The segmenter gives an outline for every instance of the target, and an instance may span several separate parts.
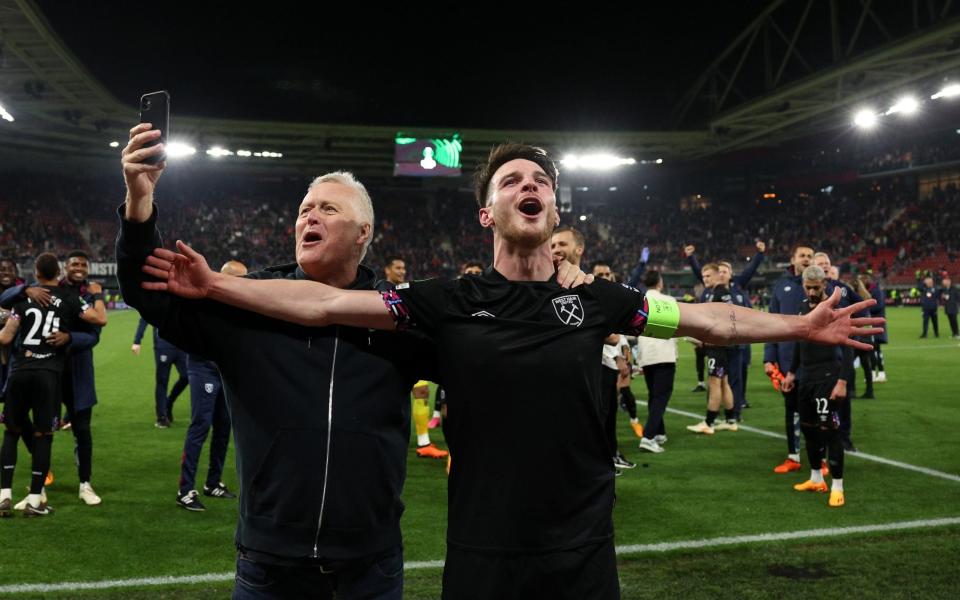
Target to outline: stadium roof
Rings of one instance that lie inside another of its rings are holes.
[[[174,112],[172,129],[204,148],[217,144],[283,152],[285,158],[270,165],[315,171],[347,165],[358,172],[382,174],[392,171],[394,135],[400,130],[427,136],[459,131],[465,140],[464,165],[470,167],[494,143],[513,138],[564,151],[604,148],[641,160],[694,158],[752,145],[771,145],[817,128],[830,128],[848,116],[838,110],[857,99],[887,93],[911,82],[935,80],[960,68],[958,6],[946,1],[886,3],[882,10],[869,1],[776,0],[660,6],[572,15],[499,9],[487,17],[461,12],[373,21],[363,15],[273,4],[255,14],[205,3],[149,11],[137,3],[77,3],[0,0],[0,102],[17,118],[14,123],[0,122],[0,150],[6,161],[51,159],[65,154],[80,162],[116,160],[109,141],[121,140],[136,117],[137,96],[163,87],[172,91]]]

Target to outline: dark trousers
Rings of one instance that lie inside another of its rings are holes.
[[[926,337],[928,333],[928,324],[932,321],[933,330],[936,337],[939,337],[937,309],[923,309],[922,322],[922,336]]]
[[[743,398],[743,403],[746,404],[747,400],[745,395],[747,387],[749,369],[752,359],[751,345],[748,344],[741,347],[742,349],[742,370],[741,368],[742,376]]]
[[[234,600],[283,600],[297,598],[352,600],[401,600],[403,589],[403,553],[401,545],[376,555],[349,560],[323,562],[321,566],[282,566],[267,564],[249,559],[241,551],[237,560],[235,589],[232,596]]]
[[[859,359],[864,373],[865,387],[865,394],[872,395],[873,391],[874,350],[868,351],[857,350],[856,355]]]
[[[182,459],[179,489],[181,495],[195,488],[195,478],[202,448],[208,434],[212,431],[209,455],[209,464],[206,482],[208,487],[214,487],[220,482],[226,457],[230,434],[230,421],[219,373],[206,370],[192,369],[189,374],[189,380],[191,391],[191,422],[186,435]]]
[[[958,329],[958,319],[957,314],[946,313],[947,318],[951,329],[951,333],[954,337],[960,335],[960,329]]]
[[[661,363],[653,365],[648,365],[643,368],[644,376],[648,392],[648,416],[644,428],[644,437],[651,439],[658,435],[665,435],[665,426],[663,418],[669,401],[672,394],[676,369],[676,363]]]
[[[617,382],[619,371],[603,366],[601,380],[601,398],[600,415],[604,428],[612,456],[616,456],[619,450],[616,429],[616,421],[618,402]]]
[[[179,395],[188,385],[187,357],[185,353],[173,346],[161,342],[156,345],[154,350],[155,366],[155,409],[157,419],[171,416],[173,403]],[[171,370],[176,365],[179,377],[173,388],[168,395],[168,387]]]
[[[701,383],[704,382],[705,362],[705,351],[702,345],[695,348],[695,360],[697,376],[697,381]]]
[[[730,346],[728,349],[728,380],[733,393],[734,405],[734,412],[739,416],[741,410],[745,401],[745,383],[743,377],[743,362],[744,352],[740,346]]]
[[[90,481],[92,474],[92,440],[91,423],[93,406],[83,410],[74,410],[72,418],[72,431],[75,441],[74,451],[78,474],[79,482],[84,483]]]
[[[612,540],[561,551],[532,554],[497,554],[473,552],[448,546],[444,571],[442,598],[446,600],[528,600],[534,598],[548,598],[552,600],[619,600],[620,593],[614,544]]]
[[[800,448],[800,431],[798,393],[798,387],[796,386],[789,392],[783,393],[785,412],[785,434],[786,432],[788,454],[799,454]]]

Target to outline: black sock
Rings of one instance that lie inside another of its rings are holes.
[[[34,439],[34,450],[32,460],[32,474],[30,488],[30,494],[37,494],[41,493],[47,474],[50,469],[51,459],[52,435],[43,435]]]
[[[817,427],[803,424],[801,426],[803,434],[808,461],[811,469],[819,468],[822,462],[823,455],[822,452],[822,442],[820,433]]]
[[[844,450],[842,440],[842,436],[839,430],[830,430],[823,432],[828,450],[828,459],[830,471],[830,476],[835,479],[843,479],[844,463]]]
[[[712,427],[712,426],[716,419],[720,411],[714,411],[708,410],[707,412],[706,421],[707,425]]]
[[[631,419],[637,419],[636,399],[629,387],[625,387],[620,390],[620,404],[629,415]]]
[[[736,422],[736,414],[735,409],[724,409],[725,419],[729,422]]]
[[[3,437],[2,447],[0,447],[0,488],[7,489],[12,488],[13,479],[15,466],[17,461],[17,442],[20,436],[5,429]]]

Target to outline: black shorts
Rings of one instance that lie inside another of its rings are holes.
[[[620,594],[614,543],[612,539],[603,542],[562,551],[533,554],[494,554],[474,552],[448,545],[443,576],[443,600],[527,600],[531,598],[549,598],[553,600],[619,600]]]
[[[25,370],[12,373],[7,385],[6,401],[3,413],[3,421],[8,428],[19,430],[27,423],[32,421],[34,430],[39,433],[50,433],[56,430],[59,424],[60,408],[60,373],[48,370]]]
[[[729,366],[729,353],[727,347],[707,347],[705,353],[707,364],[708,375],[721,378],[728,374]]]
[[[838,429],[840,424],[839,411],[841,402],[846,400],[829,400],[837,380],[828,380],[823,382],[813,383],[801,383],[798,387],[798,398],[800,423],[811,426],[817,426],[823,429]]]

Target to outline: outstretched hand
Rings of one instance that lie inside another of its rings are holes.
[[[209,267],[205,258],[179,239],[176,246],[180,253],[160,248],[154,249],[153,255],[148,256],[142,268],[143,272],[160,280],[153,282],[145,282],[141,284],[144,289],[156,291],[165,291],[186,298],[197,299],[207,297],[217,275]]]
[[[846,345],[859,350],[872,350],[874,346],[852,339],[853,335],[861,336],[880,335],[884,330],[879,326],[885,323],[885,318],[872,317],[855,318],[851,316],[877,303],[874,299],[867,299],[839,310],[835,310],[841,296],[839,286],[828,299],[819,303],[815,309],[803,317],[807,322],[807,332],[803,339],[823,345]]]

